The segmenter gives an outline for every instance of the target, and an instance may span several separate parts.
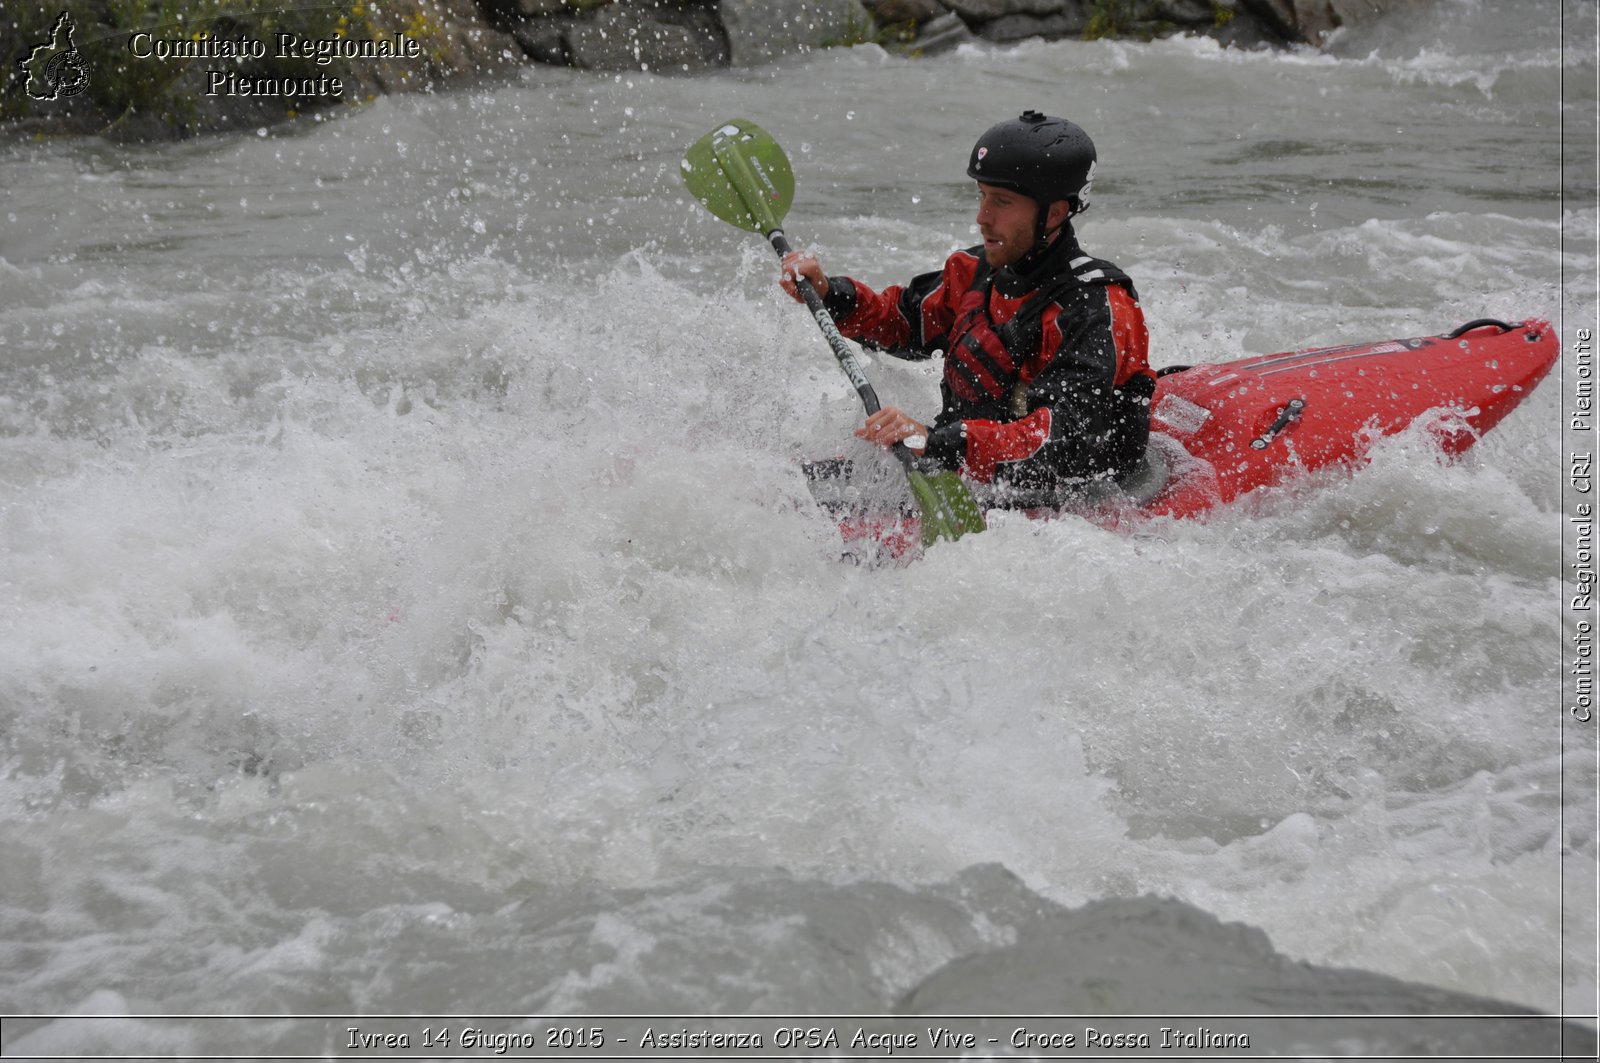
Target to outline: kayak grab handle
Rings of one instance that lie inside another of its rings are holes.
[[[1516,328],[1521,327],[1524,323],[1511,324],[1497,319],[1489,318],[1480,318],[1466,323],[1446,334],[1443,338],[1448,339],[1456,339],[1468,332],[1479,328],[1492,326],[1499,328],[1501,332],[1509,332]]]
[[[1251,441],[1252,449],[1263,450],[1285,429],[1299,420],[1307,404],[1305,398],[1296,398],[1289,401],[1272,424],[1262,435]]]

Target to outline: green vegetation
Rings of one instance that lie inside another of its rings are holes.
[[[1176,27],[1169,21],[1151,17],[1150,4],[1141,0],[1094,0],[1083,35],[1084,39],[1091,40],[1106,38],[1134,38],[1148,41],[1159,35],[1172,31]]]
[[[845,27],[837,36],[831,36],[822,40],[820,46],[824,48],[843,47],[852,47],[865,44],[885,44],[895,38],[888,28],[880,28],[869,15],[864,19],[852,12],[848,17]]]
[[[1095,0],[1084,33],[1085,40],[1124,36],[1129,33],[1137,18],[1134,0]]]

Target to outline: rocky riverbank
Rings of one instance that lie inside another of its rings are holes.
[[[0,19],[0,54],[9,57],[0,103],[0,125],[25,133],[98,133],[117,140],[162,139],[269,123],[394,92],[424,91],[506,77],[530,62],[604,72],[643,70],[680,75],[762,63],[806,49],[872,43],[913,55],[928,55],[969,42],[1009,43],[1029,38],[1110,37],[1145,39],[1179,33],[1209,36],[1233,47],[1319,46],[1335,31],[1426,0],[767,0],[388,0],[377,8],[362,0],[266,11],[243,0],[161,1],[162,11],[130,21],[127,5],[100,0],[24,0]]]
[[[791,0],[787,3],[735,0],[479,0],[494,26],[510,33],[530,60],[602,71],[637,70],[692,72],[709,68],[758,64],[787,52],[839,44],[875,43],[911,54],[930,54],[970,42],[1009,43],[1029,38],[1104,37],[1147,39],[1181,33],[1208,36],[1235,47],[1321,45],[1337,29],[1375,19],[1393,8],[1423,0]]]

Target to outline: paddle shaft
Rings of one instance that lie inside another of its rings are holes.
[[[812,284],[806,278],[795,274],[796,285],[813,317],[827,340],[834,355],[860,397],[868,415],[876,413],[882,408],[871,384],[866,377]],[[767,234],[767,238],[781,259],[792,250],[782,230],[776,229]],[[916,457],[903,443],[897,442],[891,448],[895,455],[909,471],[917,467]]]
[[[689,190],[717,217],[744,230],[764,235],[781,259],[792,251],[780,227],[793,195],[793,172],[778,143],[751,122],[733,121],[724,123],[690,147],[680,165]],[[958,474],[916,456],[901,441],[889,448],[903,467],[921,517],[921,538],[924,548],[939,539],[954,541],[966,533],[985,529],[983,512]],[[828,341],[835,358],[855,388],[869,415],[880,412],[880,402],[813,285],[797,276],[797,286],[811,314]]]

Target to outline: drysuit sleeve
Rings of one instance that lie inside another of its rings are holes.
[[[906,285],[893,285],[879,292],[847,276],[829,277],[829,293],[823,302],[844,335],[869,347],[909,360],[923,360],[944,349],[956,317],[956,305],[970,286],[978,261],[969,251],[953,254],[941,270],[919,275]]]

